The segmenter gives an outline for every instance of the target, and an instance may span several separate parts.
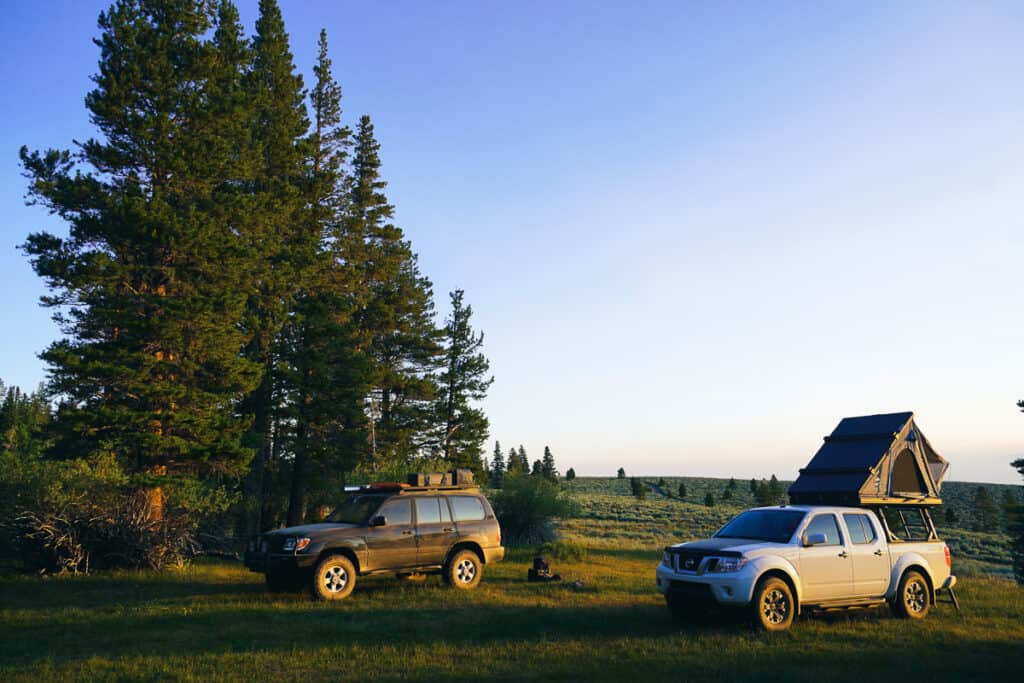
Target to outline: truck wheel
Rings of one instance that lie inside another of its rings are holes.
[[[482,567],[479,557],[472,550],[464,549],[453,554],[445,568],[443,574],[446,583],[458,589],[465,590],[476,588],[480,582],[482,574]]]
[[[788,584],[778,577],[770,576],[760,581],[754,591],[752,603],[754,625],[767,631],[783,631],[789,628],[795,617],[796,607],[792,592]]]
[[[340,600],[349,596],[354,588],[356,581],[356,573],[352,562],[346,557],[342,555],[329,555],[319,562],[313,571],[312,586],[311,586],[313,597],[320,600]]]
[[[922,574],[915,570],[909,570],[902,575],[892,607],[897,616],[910,619],[923,619],[928,614],[930,607],[930,593],[928,583]]]

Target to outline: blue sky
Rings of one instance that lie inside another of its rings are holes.
[[[950,479],[1017,483],[1008,461],[1024,455],[1024,417],[1013,405],[1024,396],[1024,339],[1020,279],[1024,250],[1024,42],[1024,5],[1013,3],[514,2],[309,2],[281,1],[298,66],[309,78],[319,28],[326,27],[349,122],[368,112],[375,121],[391,198],[445,312],[449,289],[465,288],[497,379],[484,406],[503,448],[524,443],[533,459],[549,444],[560,467],[585,475],[611,474],[621,465],[631,474],[793,478],[843,415],[912,410],[933,444],[951,463]],[[44,210],[24,207],[17,148],[65,147],[93,133],[82,103],[96,65],[95,18],[106,2],[14,3],[1,30],[0,72],[6,93],[0,104],[0,379],[28,387],[45,378],[37,353],[57,335],[48,313],[35,304],[43,288],[16,247],[33,229],[63,230]],[[239,10],[251,31],[257,2],[243,0]]]

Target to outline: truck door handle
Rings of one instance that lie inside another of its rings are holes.
[[[454,531],[454,529],[452,528],[443,528],[442,531],[446,533],[450,533]]]
[[[874,555],[878,556],[882,556],[883,552],[879,549],[877,549],[874,553]]]
[[[843,551],[838,554],[838,557],[843,558],[849,557],[846,551]]]
[[[412,535],[413,531],[411,530],[405,530],[400,533],[403,535]]]

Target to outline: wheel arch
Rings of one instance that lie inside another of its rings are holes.
[[[461,550],[469,550],[476,554],[481,564],[486,564],[485,554],[481,546],[474,541],[465,540],[467,541],[460,541],[453,545],[446,555],[445,560],[445,565],[447,565],[453,556]]]
[[[934,582],[930,573],[923,564],[912,563],[908,563],[903,569],[895,583],[895,587],[893,591],[893,599],[897,599],[898,588],[904,577],[909,571],[916,571],[922,575],[928,587],[928,591],[929,601],[931,605],[936,605],[936,596]]]
[[[317,562],[321,561],[325,558],[334,555],[342,555],[351,561],[355,570],[357,575],[361,573],[361,569],[358,556],[354,549],[346,546],[337,546],[339,547],[326,548],[318,555]]]
[[[915,570],[924,576],[929,589],[929,599],[933,605],[935,601],[935,582],[926,559],[917,552],[903,554],[893,567],[890,576],[890,585],[885,597],[889,600],[896,600],[899,585],[907,571]]]
[[[797,582],[783,569],[779,567],[772,567],[759,574],[754,584],[754,589],[763,581],[768,578],[779,578],[787,584],[793,596],[796,603],[796,615],[799,615],[802,607],[802,601]]]

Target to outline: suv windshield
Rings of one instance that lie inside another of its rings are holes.
[[[353,495],[342,502],[325,520],[329,522],[359,525],[365,525],[368,521],[371,514],[376,511],[388,495]]]
[[[772,510],[750,510],[742,513],[729,522],[715,534],[715,538],[737,538],[748,539],[779,543],[785,543],[790,540],[806,513],[798,510],[770,509]]]

